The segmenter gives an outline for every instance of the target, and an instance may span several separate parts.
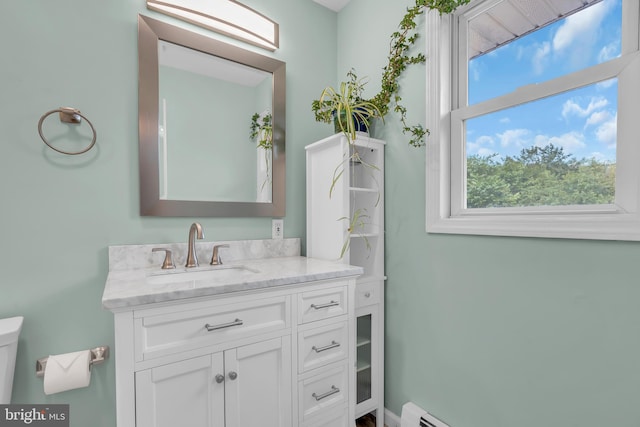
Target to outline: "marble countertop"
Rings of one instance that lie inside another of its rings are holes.
[[[217,269],[222,273],[214,278],[180,280],[179,273],[185,270],[178,267],[177,271],[163,270],[156,266],[140,269],[109,271],[102,299],[103,308],[114,310],[119,310],[141,305],[198,297],[224,294],[234,292],[247,291],[321,280],[344,278],[362,275],[363,268],[337,262],[296,256],[287,257],[244,260],[227,262],[221,267],[207,265],[187,270],[186,274]],[[167,276],[175,277],[175,281]]]

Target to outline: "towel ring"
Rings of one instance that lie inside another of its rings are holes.
[[[49,111],[42,116],[38,123],[38,131],[41,138],[46,145],[57,152],[68,155],[76,155],[84,153],[91,149],[95,144],[97,136],[96,131],[91,122],[76,109],[71,107],[59,107],[61,108]],[[91,142],[87,147],[80,151],[74,152],[69,152],[61,150],[51,145],[44,136],[42,130],[42,125],[45,119],[50,115],[57,112],[59,112],[60,121],[64,123],[80,124],[83,118],[87,122],[91,129],[93,134],[93,138]]]

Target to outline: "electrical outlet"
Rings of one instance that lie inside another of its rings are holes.
[[[283,239],[284,231],[284,220],[282,219],[272,219],[272,239]]]

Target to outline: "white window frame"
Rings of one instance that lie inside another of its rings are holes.
[[[427,126],[432,132],[427,140],[426,161],[426,231],[432,233],[614,240],[640,240],[640,6],[638,0],[623,0],[623,39],[621,56],[602,65],[594,66],[548,82],[523,87],[512,93],[470,106],[458,107],[458,68],[466,76],[466,49],[456,49],[459,21],[470,18],[478,6],[494,5],[497,0],[476,0],[451,15],[440,15],[432,10],[426,15],[427,81]],[[556,93],[560,84],[568,90],[591,83],[595,77],[596,81],[614,77],[618,77],[618,110],[616,188],[616,203],[612,205],[468,209],[464,208],[466,161],[463,120],[517,105],[527,100],[539,98],[541,93]],[[463,60],[459,61],[455,54],[461,50]]]

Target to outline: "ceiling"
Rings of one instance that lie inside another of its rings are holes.
[[[513,40],[579,11],[603,0],[504,0],[470,21],[469,28],[469,59],[489,52]],[[340,11],[351,0],[312,0],[336,12]]]
[[[505,0],[469,21],[469,59],[489,52],[513,40],[579,11],[602,0]]]
[[[338,12],[351,0],[314,0],[315,2],[320,4],[336,12]]]

